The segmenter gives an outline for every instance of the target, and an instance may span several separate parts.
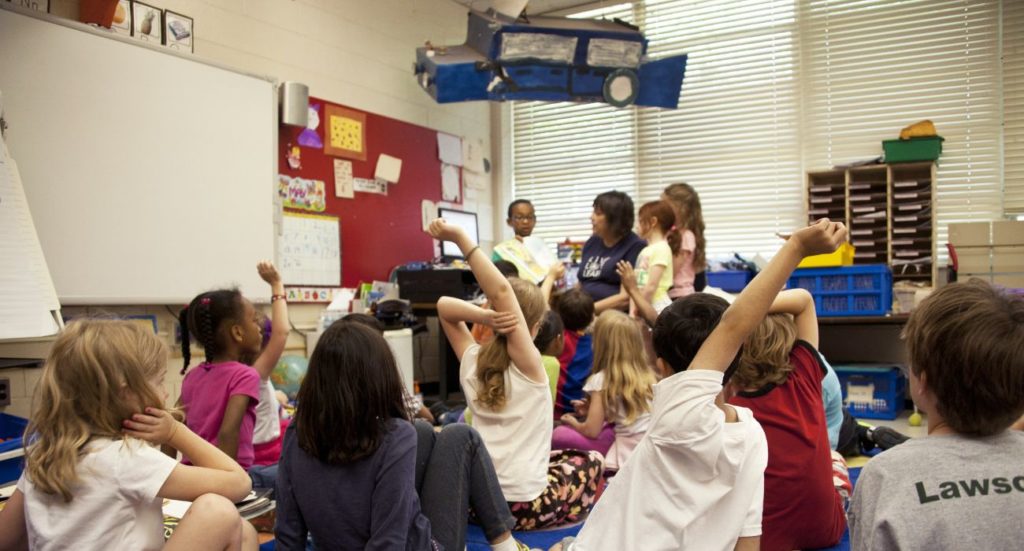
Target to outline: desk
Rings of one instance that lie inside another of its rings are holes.
[[[459,371],[460,363],[443,330],[438,319],[437,328],[438,374],[438,398],[443,401],[447,401],[451,395],[457,393],[461,396],[461,389],[459,381]],[[413,314],[421,319],[438,317],[436,303],[412,303]],[[421,384],[421,389],[425,386]]]
[[[828,361],[834,365],[844,363],[891,363],[906,365],[908,360],[901,334],[909,315],[904,314],[882,317],[819,317],[819,349]]]

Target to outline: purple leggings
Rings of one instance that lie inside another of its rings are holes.
[[[606,423],[596,439],[591,439],[581,434],[571,427],[564,425],[560,425],[553,430],[552,443],[552,450],[559,450],[570,449],[601,452],[600,453],[605,456],[615,440],[613,425]]]

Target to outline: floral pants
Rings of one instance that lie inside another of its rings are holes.
[[[510,509],[516,520],[515,530],[533,530],[577,522],[593,507],[603,477],[604,461],[602,454],[595,451],[565,450],[552,450],[547,474],[548,486],[538,497],[529,502],[509,502]]]

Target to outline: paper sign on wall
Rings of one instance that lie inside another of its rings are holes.
[[[457,166],[442,163],[441,167],[442,177],[442,199],[446,201],[459,202],[461,197],[459,170]]]
[[[353,183],[354,191],[366,193],[370,193],[384,195],[388,195],[387,182],[361,178],[354,178]]]
[[[437,218],[438,205],[431,201],[427,200],[423,200],[421,203],[421,223],[423,231],[427,231],[430,224],[433,220]]]
[[[375,178],[381,180],[392,183],[398,183],[403,160],[384,154],[379,155],[375,172]]]
[[[490,182],[490,175],[468,171],[464,167],[463,174],[463,182],[465,187],[480,190],[488,189]]]
[[[283,206],[287,208],[299,209],[316,212],[322,212],[326,209],[325,186],[323,181],[300,178],[294,178],[281,174],[279,176],[278,193],[283,199]]]
[[[475,139],[466,139],[462,141],[463,151],[463,167],[464,171],[470,171],[482,174],[485,170],[484,163],[484,145],[482,139],[477,138]]]
[[[345,198],[349,199],[354,198],[352,163],[350,161],[334,159],[335,197],[339,198]]]
[[[463,161],[462,154],[463,154],[461,138],[446,133],[438,132],[437,136],[438,144],[438,157],[442,163],[458,166],[463,166]]]

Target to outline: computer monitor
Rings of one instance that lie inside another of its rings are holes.
[[[475,243],[479,243],[479,234],[476,213],[461,211],[442,207],[438,209],[438,216],[457,226],[463,228]],[[464,256],[455,242],[445,241],[441,241],[441,252],[443,257],[461,258]]]

